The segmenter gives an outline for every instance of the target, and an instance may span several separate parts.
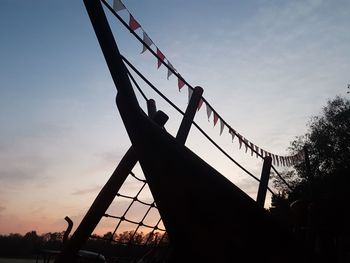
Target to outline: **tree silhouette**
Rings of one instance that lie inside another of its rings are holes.
[[[322,255],[321,259],[325,262],[348,262],[340,259],[350,256],[344,247],[349,248],[350,232],[349,223],[349,205],[350,197],[349,193],[350,181],[350,101],[338,96],[328,102],[322,110],[322,114],[312,118],[308,124],[309,130],[305,135],[297,137],[291,144],[290,148],[293,154],[307,150],[309,162],[301,161],[294,166],[295,170],[285,174],[287,181],[293,185],[293,190],[285,189],[277,178],[273,179],[275,186],[286,196],[291,209],[302,224],[299,228],[307,229],[303,233],[310,247]]]

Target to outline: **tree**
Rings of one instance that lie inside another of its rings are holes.
[[[335,243],[339,244],[343,242],[344,238],[350,241],[349,215],[349,207],[350,196],[349,192],[350,184],[350,100],[337,96],[332,100],[328,101],[326,106],[322,109],[321,115],[313,117],[308,124],[309,130],[305,135],[297,137],[291,144],[290,149],[293,155],[303,151],[307,152],[308,162],[306,158],[293,166],[296,170],[284,173],[288,182],[293,186],[291,190],[283,187],[279,180],[274,179],[275,186],[287,197],[288,202],[297,213],[303,216],[302,220],[304,228],[308,229],[308,235],[315,235],[311,240],[323,248],[322,256],[326,262],[334,262],[335,252]]]
[[[308,153],[309,165],[304,161],[296,164],[295,167],[298,182],[290,195],[290,199],[307,198],[328,200],[333,199],[334,201],[346,204],[349,200],[348,189],[350,180],[350,101],[344,98],[338,96],[334,99],[329,101],[322,111],[322,115],[318,116],[312,118],[308,125],[309,129],[308,133],[299,137],[291,143],[291,149],[293,153],[301,152],[306,148]]]

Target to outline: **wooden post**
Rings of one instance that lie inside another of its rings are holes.
[[[148,101],[147,99],[147,105],[148,115],[150,118],[154,118],[153,117],[156,113],[157,112],[156,105],[155,101],[153,99],[149,99]]]
[[[257,198],[257,202],[260,207],[264,208],[265,200],[266,199],[266,195],[270,174],[272,159],[270,156],[265,156],[263,164],[262,172],[260,180]]]
[[[202,98],[203,90],[200,86],[196,86],[193,91],[193,93],[189,101],[185,114],[183,118],[179,129],[177,133],[176,138],[181,144],[185,144],[187,138],[195,115],[196,114],[197,108],[201,98]]]

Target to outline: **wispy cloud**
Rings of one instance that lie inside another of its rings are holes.
[[[102,186],[101,185],[97,185],[95,186],[91,186],[91,187],[78,190],[75,191],[71,194],[74,195],[83,195],[87,194],[96,193],[100,190],[101,190]]]

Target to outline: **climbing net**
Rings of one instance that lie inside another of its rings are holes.
[[[101,240],[113,245],[118,249],[119,258],[138,259],[145,258],[145,256],[156,250],[169,249],[169,244],[168,237],[156,204],[148,187],[148,184],[145,178],[138,176],[131,170],[123,185],[117,194],[115,200],[104,215],[96,230],[109,228],[110,230],[102,236],[94,234],[90,236],[90,239]]]

